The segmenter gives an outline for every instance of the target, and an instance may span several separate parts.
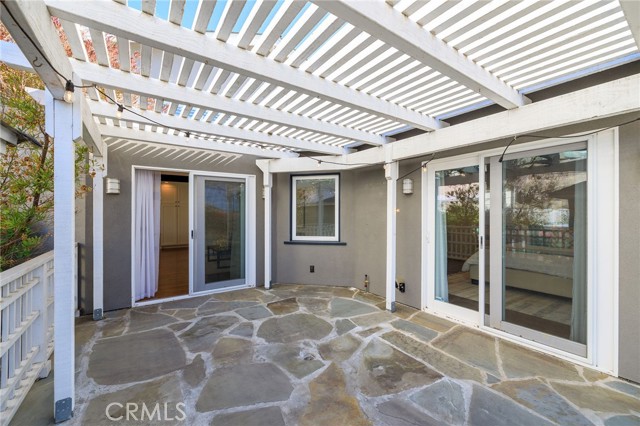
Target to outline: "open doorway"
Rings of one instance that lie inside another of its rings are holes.
[[[159,299],[187,295],[189,291],[189,177],[187,173],[163,172],[161,176],[161,204],[160,227],[160,251],[159,260],[158,291],[153,299]]]
[[[180,172],[139,169],[135,171],[134,216],[134,231],[133,236],[135,248],[134,263],[134,302],[145,302],[188,295],[189,289],[189,174]]]

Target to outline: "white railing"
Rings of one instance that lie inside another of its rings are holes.
[[[310,225],[297,225],[296,234],[298,236],[335,236],[335,224],[321,224],[319,225],[314,224]]]
[[[477,226],[457,226],[447,225],[446,229],[447,235],[447,257],[451,259],[466,260],[478,250],[478,245]]]
[[[0,424],[4,425],[8,424],[37,378],[46,377],[50,370],[50,356],[53,350],[53,297],[54,293],[53,282],[53,250],[0,274]]]

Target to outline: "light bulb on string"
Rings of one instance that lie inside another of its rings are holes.
[[[74,88],[75,88],[73,83],[71,80],[67,80],[66,84],[65,85],[65,90],[63,98],[65,102],[70,103],[70,104],[74,102]]]
[[[123,114],[124,108],[122,104],[118,104],[118,108],[116,113],[116,117],[119,119],[121,119]]]

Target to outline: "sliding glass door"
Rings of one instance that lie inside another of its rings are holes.
[[[587,356],[588,317],[587,240],[588,223],[587,188],[587,142],[506,155],[502,160],[497,156],[466,160],[439,162],[429,166],[425,203],[427,218],[427,261],[426,265],[427,293],[427,308],[472,324],[483,325],[582,356]]]
[[[195,176],[195,200],[194,255],[194,292],[201,292],[237,286],[246,284],[246,256],[247,250],[246,225],[246,183],[244,179],[231,179],[199,176]]]
[[[491,158],[490,229],[490,291],[489,323],[492,327],[586,357],[587,327],[587,144],[575,144],[570,146],[513,154],[505,157],[501,163],[497,158]]]
[[[479,291],[478,282],[484,279],[484,270],[478,267],[484,254],[479,250],[480,210],[480,189],[483,178],[480,173],[480,167],[476,162],[466,160],[442,163],[430,168],[428,176],[430,190],[428,197],[429,226],[429,253],[430,273],[427,277],[431,284],[427,302],[437,311],[471,321],[477,321],[479,306]]]

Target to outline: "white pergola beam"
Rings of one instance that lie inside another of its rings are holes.
[[[634,93],[640,93],[640,74],[628,77],[588,88],[524,106],[520,108],[499,113],[467,122],[428,134],[420,135],[393,143],[393,159],[398,160],[420,156],[435,152],[464,147],[523,134],[544,131],[623,114],[640,111],[640,96],[629,96]]]
[[[138,110],[137,113],[170,127],[192,132],[212,135],[262,144],[313,151],[326,154],[340,155],[346,153],[345,149],[338,147],[284,137],[232,127],[219,125],[196,120],[148,111]],[[88,101],[92,115],[113,119],[117,119],[115,105],[99,101]],[[150,121],[124,110],[121,120],[149,125]]]
[[[143,96],[163,99],[174,103],[223,112],[229,114],[283,125],[371,144],[379,145],[385,143],[385,139],[374,134],[296,115],[245,102],[190,89],[174,84],[148,78],[97,65],[71,59],[75,71],[84,82],[90,82],[102,87],[116,89]]]
[[[56,99],[63,99],[66,83],[57,72],[61,74],[67,79],[72,79],[72,69],[52,22],[51,17],[43,1],[17,0],[15,1],[2,1],[0,8],[0,14],[1,20],[22,52],[32,66],[38,69],[38,73],[45,85]],[[3,61],[7,60],[4,56],[4,45],[3,48]],[[46,56],[47,62],[40,52]]]
[[[202,34],[177,26],[158,18],[144,14],[114,2],[85,2],[81,9],[69,1],[50,0],[46,2],[52,15],[74,22],[168,52],[292,90],[397,121],[425,130],[430,130],[446,127],[445,123],[428,116],[338,84],[291,67],[221,41],[207,34]]]
[[[85,143],[94,154],[98,156],[103,155],[105,149],[102,137],[92,116],[90,111],[87,99],[83,95],[81,100],[82,104],[82,113],[83,135],[83,139]]]
[[[323,9],[344,20],[433,69],[504,107],[510,109],[522,106],[530,102],[527,98],[451,47],[386,3],[382,0],[372,0],[365,2],[338,0],[311,0]]]
[[[216,141],[191,138],[181,136],[166,134],[159,132],[152,132],[119,127],[107,125],[98,125],[99,128],[104,137],[111,137],[115,138],[161,145],[168,145],[186,149],[191,148],[195,148],[213,151],[257,156],[264,158],[289,158],[296,157],[297,153],[268,150],[263,150],[258,148],[233,144],[229,144]]]
[[[329,161],[343,163],[347,166],[336,166],[331,170],[342,170],[387,162],[384,148],[393,147],[391,161],[396,161],[423,156],[438,152],[480,144],[524,134],[558,129],[582,123],[640,111],[640,96],[629,96],[630,93],[640,93],[640,74],[630,76],[527,105],[518,109],[506,111],[432,132],[397,141],[385,146],[336,157],[325,157]],[[272,173],[315,171],[317,162],[307,158],[270,160],[270,169]],[[325,170],[324,162],[319,169]],[[326,168],[332,167],[327,164]]]
[[[635,40],[637,48],[640,48],[640,1],[636,0],[620,0],[620,4],[631,31]]]
[[[326,156],[300,157],[293,159],[278,160],[269,162],[269,169],[271,173],[278,173],[289,172],[293,173],[302,172],[331,172],[335,171],[355,169],[383,163],[385,156],[385,148],[394,144],[386,144],[388,145],[373,148],[341,156]],[[317,163],[320,159],[320,164]]]
[[[83,138],[86,145],[97,155],[101,155],[103,151],[103,143],[102,138],[93,119],[89,110],[88,105],[84,97],[82,97],[82,104]],[[0,60],[12,68],[35,73],[35,71],[17,44],[4,41],[0,41]],[[32,97],[40,99],[45,99],[44,90],[34,90],[29,91]]]

